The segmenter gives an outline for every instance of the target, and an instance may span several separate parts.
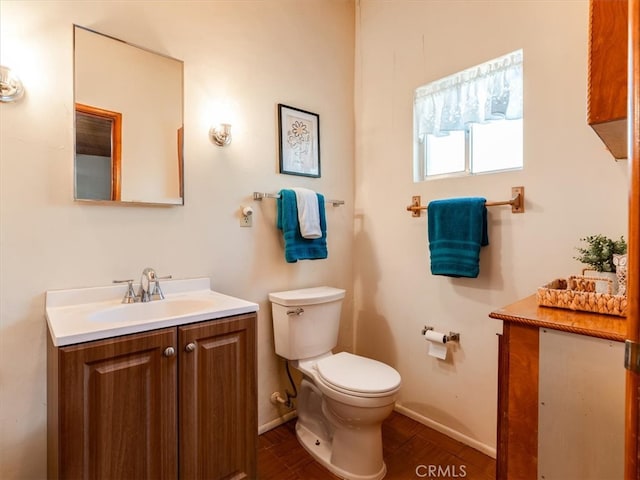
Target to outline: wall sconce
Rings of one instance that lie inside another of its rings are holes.
[[[214,144],[221,147],[226,146],[230,144],[232,139],[231,130],[231,125],[227,123],[222,123],[210,128],[209,133],[210,137]]]
[[[24,95],[24,88],[21,81],[14,72],[13,73],[9,67],[0,66],[0,102],[7,103],[19,100]]]

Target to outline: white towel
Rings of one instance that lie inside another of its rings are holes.
[[[298,217],[300,232],[303,238],[310,239],[321,238],[322,234],[320,226],[320,219],[317,193],[311,190],[304,188],[292,188],[296,195]]]

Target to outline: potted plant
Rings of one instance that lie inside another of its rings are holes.
[[[622,235],[619,240],[614,240],[602,235],[598,234],[585,237],[579,240],[586,243],[586,247],[575,247],[580,254],[573,258],[590,267],[583,270],[583,275],[593,277],[610,278],[613,286],[613,293],[617,292],[616,266],[614,265],[613,258],[614,254],[625,254],[627,251],[627,245]]]

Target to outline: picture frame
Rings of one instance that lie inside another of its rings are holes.
[[[319,114],[317,114],[282,104],[278,104],[279,158],[280,173],[318,178],[321,177]]]

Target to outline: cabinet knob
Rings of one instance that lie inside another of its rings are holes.
[[[185,351],[188,352],[193,352],[196,348],[196,347],[195,343],[191,342],[192,343],[188,343],[185,347]]]
[[[165,357],[170,357],[175,355],[175,349],[172,347],[167,347],[164,351],[163,353]]]

